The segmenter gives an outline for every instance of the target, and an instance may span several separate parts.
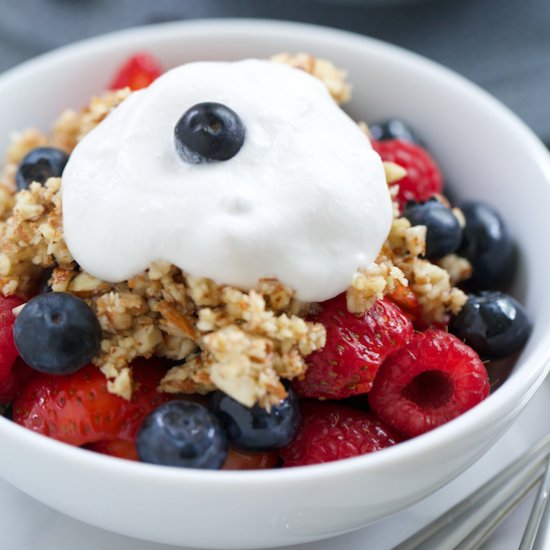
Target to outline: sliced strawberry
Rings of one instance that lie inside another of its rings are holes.
[[[18,356],[13,364],[9,378],[0,389],[0,403],[11,403],[23,389],[30,379],[38,375],[36,371],[30,367]]]
[[[158,60],[149,53],[144,52],[136,54],[129,58],[119,69],[109,87],[112,90],[121,89],[127,87],[134,91],[147,87],[164,72]]]
[[[414,291],[409,287],[404,286],[398,283],[394,291],[386,296],[387,298],[400,307],[400,308],[411,321],[416,331],[424,331],[430,328],[436,328],[446,330],[451,318],[449,314],[445,314],[443,321],[435,322],[427,322],[422,315],[422,308]]]
[[[306,357],[308,367],[303,379],[294,381],[294,387],[301,396],[339,399],[358,394],[369,392],[378,369],[387,356],[404,345],[412,337],[413,327],[409,319],[398,307],[388,300],[378,300],[365,314],[354,314],[347,311],[346,298],[343,294],[321,304],[321,311],[309,317],[310,321],[321,323],[326,327],[327,341],[324,348]]]
[[[400,307],[410,319],[414,322],[421,317],[421,307],[417,297],[413,290],[409,287],[398,283],[397,284],[393,292],[387,295],[387,298]]]
[[[275,468],[278,462],[278,453],[273,451],[257,452],[251,452],[229,447],[229,449],[227,458],[222,468],[225,470],[249,470]]]
[[[476,352],[452,335],[441,330],[434,329],[421,333],[416,333],[411,341],[403,348],[387,359],[379,370],[369,397],[371,408],[379,417],[399,431],[410,437],[420,435],[449,421],[473,407],[489,395],[490,385],[486,369]]]
[[[397,183],[400,188],[396,199],[401,209],[409,201],[426,201],[436,194],[442,193],[443,185],[443,179],[440,169],[427,151],[419,145],[398,139],[381,141],[372,141],[373,149],[378,152],[383,161],[394,162],[407,170],[407,175]]]
[[[71,375],[63,376],[40,374],[29,382],[13,403],[14,421],[32,430],[55,439],[78,446],[99,441],[116,439],[133,440],[140,425],[146,415],[162,403],[172,398],[169,394],[162,394],[157,392],[158,385],[165,372],[164,365],[151,360],[140,359],[133,362],[132,367],[135,386],[131,402],[108,392],[106,379],[96,366],[90,365]]]
[[[133,461],[139,461],[136,449],[135,441],[129,441],[121,439],[115,439],[110,441],[100,441],[86,445],[86,449],[102,454]]]
[[[400,434],[370,413],[329,402],[303,401],[302,406],[303,421],[297,435],[289,445],[280,451],[280,455],[284,462],[284,467],[323,463],[361,455],[373,452],[400,442],[403,438]]]

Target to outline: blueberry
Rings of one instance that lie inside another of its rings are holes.
[[[32,182],[44,183],[51,177],[60,177],[69,158],[67,154],[62,150],[50,147],[40,147],[32,150],[23,158],[19,165],[16,175],[16,183],[18,191],[28,189]]]
[[[476,295],[470,295],[467,302],[457,316],[451,323],[450,330],[460,339],[470,346],[483,358],[503,358],[520,350],[527,340],[531,330],[531,324],[523,307],[513,298],[501,292],[495,291],[483,291]]]
[[[370,126],[369,127],[370,134],[376,141],[381,141],[397,139],[422,145],[421,143],[408,126],[403,121],[396,119],[390,119],[383,122]]]
[[[463,231],[463,240],[458,253],[468,259],[472,265],[473,269],[472,277],[468,281],[469,290],[484,290],[497,288],[507,283],[513,273],[514,263],[514,246],[505,224],[495,209],[486,204],[479,202],[467,202],[460,207],[465,217],[466,225]]]
[[[99,322],[91,308],[81,299],[71,294],[60,292],[51,292],[39,295],[29,301],[17,317],[14,326],[14,338],[16,346],[23,360],[35,370],[51,374],[69,374],[75,372],[90,362],[99,353],[102,333]]]
[[[272,406],[270,412],[257,405],[250,408],[243,405],[221,392],[216,392],[213,396],[211,402],[213,411],[224,426],[231,441],[241,448],[254,451],[279,449],[287,445],[295,436],[300,423],[300,415],[298,401],[294,393],[289,389],[288,396],[277,405]]]
[[[175,126],[175,144],[177,152],[183,161],[193,164],[197,164],[206,162],[227,160],[235,156],[242,147],[245,137],[245,127],[239,116],[227,106],[218,103],[206,102],[195,105],[185,112]]]
[[[204,407],[196,403],[184,401],[172,401],[162,405],[150,414],[145,420],[137,435],[137,452],[141,461],[149,463],[169,466],[206,469],[220,469],[227,456],[228,448],[227,437],[216,417]]]
[[[462,237],[462,229],[457,219],[451,210],[435,199],[430,199],[429,201],[423,202],[410,202],[406,204],[403,214],[413,225],[424,225],[427,227],[426,242],[426,257],[430,259],[440,258],[457,250],[461,243]]]

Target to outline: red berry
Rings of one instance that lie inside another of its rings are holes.
[[[428,322],[422,315],[422,308],[414,291],[409,287],[397,283],[394,291],[386,296],[390,300],[394,303],[399,306],[411,321],[416,331],[424,331],[430,328],[436,328],[446,330],[451,318],[450,314],[445,314],[443,320],[436,322]]]
[[[12,367],[19,354],[15,346],[13,334],[13,326],[15,321],[15,317],[12,310],[25,302],[21,299],[14,296],[6,297],[0,296],[0,402],[7,402],[17,385],[17,381],[14,375]]]
[[[388,355],[400,348],[412,337],[413,327],[406,315],[395,305],[386,299],[377,301],[366,313],[360,314],[349,313],[346,306],[346,298],[343,294],[320,305],[321,309],[317,314],[309,316],[308,320],[324,324],[328,338],[324,348],[306,357],[308,367],[303,379],[294,381],[295,390],[302,396],[338,399],[357,394],[369,392],[379,367]]]
[[[400,442],[402,438],[398,433],[368,412],[361,411],[337,404],[312,401],[306,401],[302,403],[303,418],[301,427],[293,441],[286,447],[279,452],[285,467],[322,463],[360,455],[376,451]]]
[[[443,179],[440,170],[428,152],[419,145],[410,142],[397,140],[372,141],[373,149],[378,152],[383,161],[394,162],[407,170],[407,175],[397,183],[399,187],[397,201],[401,209],[409,201],[426,201],[435,194],[441,194],[443,187]]]
[[[13,406],[15,422],[31,430],[64,442],[78,446],[93,442],[116,439],[133,440],[140,425],[146,415],[172,396],[156,392],[158,385],[165,372],[164,366],[153,361],[137,360],[132,363],[135,388],[130,401],[108,392],[106,379],[96,366],[89,365],[73,374],[64,376],[39,374],[28,383],[14,402]]]
[[[86,449],[102,454],[133,461],[139,461],[136,448],[135,441],[129,441],[121,439],[115,439],[110,441],[100,441],[86,445]]]
[[[229,448],[228,455],[222,469],[227,470],[242,470],[265,469],[274,468],[278,462],[278,453],[273,451],[255,452],[245,451],[234,448]]]
[[[30,379],[38,375],[36,371],[30,367],[18,356],[13,364],[9,378],[2,386],[0,389],[0,403],[11,403],[22,390]]]
[[[114,90],[128,87],[132,90],[138,90],[148,86],[164,72],[158,60],[148,53],[139,53],[129,58],[119,69],[109,87],[109,89]]]
[[[410,287],[397,283],[397,284],[393,292],[387,295],[387,298],[400,307],[401,310],[414,322],[421,317],[422,312],[420,304],[416,295]]]
[[[373,411],[383,420],[407,436],[412,437],[422,434],[451,420],[473,407],[489,395],[490,387],[487,371],[476,352],[452,335],[441,330],[433,329],[422,333],[416,333],[411,341],[403,348],[388,359],[379,370],[369,397],[369,402]]]

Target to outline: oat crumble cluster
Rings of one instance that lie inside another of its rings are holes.
[[[2,294],[27,296],[33,292],[44,269],[51,269],[49,281],[52,290],[72,293],[86,300],[98,317],[103,333],[100,355],[93,360],[108,379],[108,390],[129,400],[132,392],[132,373],[128,365],[135,358],[155,355],[169,359],[174,364],[161,382],[159,390],[175,393],[206,393],[218,388],[249,407],[257,403],[269,408],[287,394],[281,380],[301,377],[306,371],[305,357],[325,345],[326,334],[323,325],[307,322],[303,317],[316,305],[297,302],[292,290],[275,280],[260,280],[256,289],[247,292],[203,278],[194,278],[172,265],[161,262],[153,263],[147,271],[127,281],[115,284],[104,282],[81,270],[72,257],[64,241],[62,225],[61,178],[50,178],[44,186],[34,182],[28,190],[15,193],[15,173],[20,160],[33,148],[46,145],[58,147],[70,153],[79,141],[131,93],[126,89],[93,98],[89,106],[80,112],[68,110],[58,118],[49,136],[32,129],[13,136],[0,180],[0,283]],[[449,312],[457,314],[466,301],[466,295],[454,285],[470,276],[472,268],[466,259],[451,254],[435,264],[423,258],[426,230],[424,226],[411,227],[409,220],[399,217],[395,205],[393,225],[375,264],[356,273],[347,292],[348,310],[363,313],[377,300],[394,291],[399,285],[410,286],[417,296],[426,322],[443,322]],[[329,62],[306,54],[279,54],[272,59],[304,70],[321,80],[338,103],[349,100],[351,89],[344,72]],[[406,171],[396,164],[385,163],[386,179],[393,195]]]

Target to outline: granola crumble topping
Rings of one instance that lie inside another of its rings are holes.
[[[337,67],[331,62],[325,59],[318,58],[306,53],[301,52],[296,54],[286,53],[282,53],[272,56],[270,60],[289,65],[295,68],[301,69],[322,81],[325,85],[336,102],[340,104],[349,101],[351,97],[351,85],[347,80],[347,72]]]

